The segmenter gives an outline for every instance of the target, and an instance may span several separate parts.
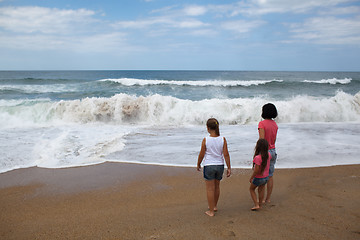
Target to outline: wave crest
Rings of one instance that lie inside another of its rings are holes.
[[[309,83],[326,84],[333,84],[331,85],[340,84],[347,84],[351,83],[352,79],[351,78],[347,78],[343,79],[332,78],[332,79],[313,80],[305,80],[302,82]]]
[[[126,86],[135,86],[162,85],[166,85],[189,86],[193,86],[204,87],[208,86],[225,87],[232,87],[241,86],[246,87],[256,85],[261,85],[273,82],[283,82],[283,80],[275,80],[277,79],[269,80],[248,80],[244,81],[228,80],[229,81],[223,80],[214,80],[204,81],[200,80],[196,81],[190,81],[168,80],[149,80],[129,78],[121,78],[119,79],[104,79],[98,81],[108,82],[112,82],[120,84]]]
[[[261,108],[265,103],[272,102],[276,105],[279,113],[277,120],[280,123],[311,122],[337,122],[360,121],[360,91],[354,96],[340,91],[333,97],[320,99],[307,96],[297,96],[286,101],[271,101],[271,99],[261,98],[215,99],[209,99],[198,101],[185,100],[167,96],[155,95],[144,97],[138,97],[125,94],[119,94],[109,98],[87,98],[80,100],[53,102],[41,102],[34,104],[25,103],[17,106],[1,106],[0,111],[1,127],[19,127],[34,124],[51,124],[58,123],[63,124],[68,122],[83,123],[99,122],[115,124],[140,124],[165,126],[192,125],[204,124],[207,119],[211,117],[217,118],[221,124],[248,124],[255,123],[261,120]]]

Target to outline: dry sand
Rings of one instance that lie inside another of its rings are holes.
[[[203,213],[207,210],[207,204],[204,181],[201,174],[194,168],[166,167],[116,163],[105,163],[100,165],[65,169],[49,169],[33,168],[16,170],[0,174],[0,239],[186,239],[360,239],[360,165],[305,169],[290,169],[276,170],[274,178],[275,182],[272,202],[259,211],[250,211],[252,203],[248,189],[251,170],[233,169],[233,175],[221,181],[221,194],[218,206],[219,210],[215,217],[209,217]]]

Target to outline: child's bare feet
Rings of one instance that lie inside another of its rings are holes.
[[[252,208],[250,209],[253,211],[259,210],[260,208],[260,206],[258,205],[256,206],[255,206]]]
[[[213,217],[215,215],[214,212],[208,211],[206,211],[205,214],[211,217]]]
[[[217,207],[214,207],[214,212],[217,212],[218,211]],[[209,206],[208,209],[210,209]]]

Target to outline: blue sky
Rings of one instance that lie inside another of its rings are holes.
[[[0,0],[0,70],[240,70],[335,71],[360,71],[360,0],[251,0],[237,1],[193,0],[189,1],[173,0],[81,0]]]

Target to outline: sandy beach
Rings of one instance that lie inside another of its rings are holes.
[[[221,186],[221,193],[216,216],[211,218],[204,214],[207,207],[204,182],[201,174],[194,168],[170,167],[116,163],[105,163],[100,165],[62,169],[52,169],[32,168],[16,170],[0,174],[0,239],[360,239],[360,165],[354,165],[304,169],[277,169],[275,175],[275,183],[272,202],[259,211],[251,212],[252,203],[248,189],[249,185],[248,180],[251,173],[250,169],[233,169],[232,177],[223,179]]]

